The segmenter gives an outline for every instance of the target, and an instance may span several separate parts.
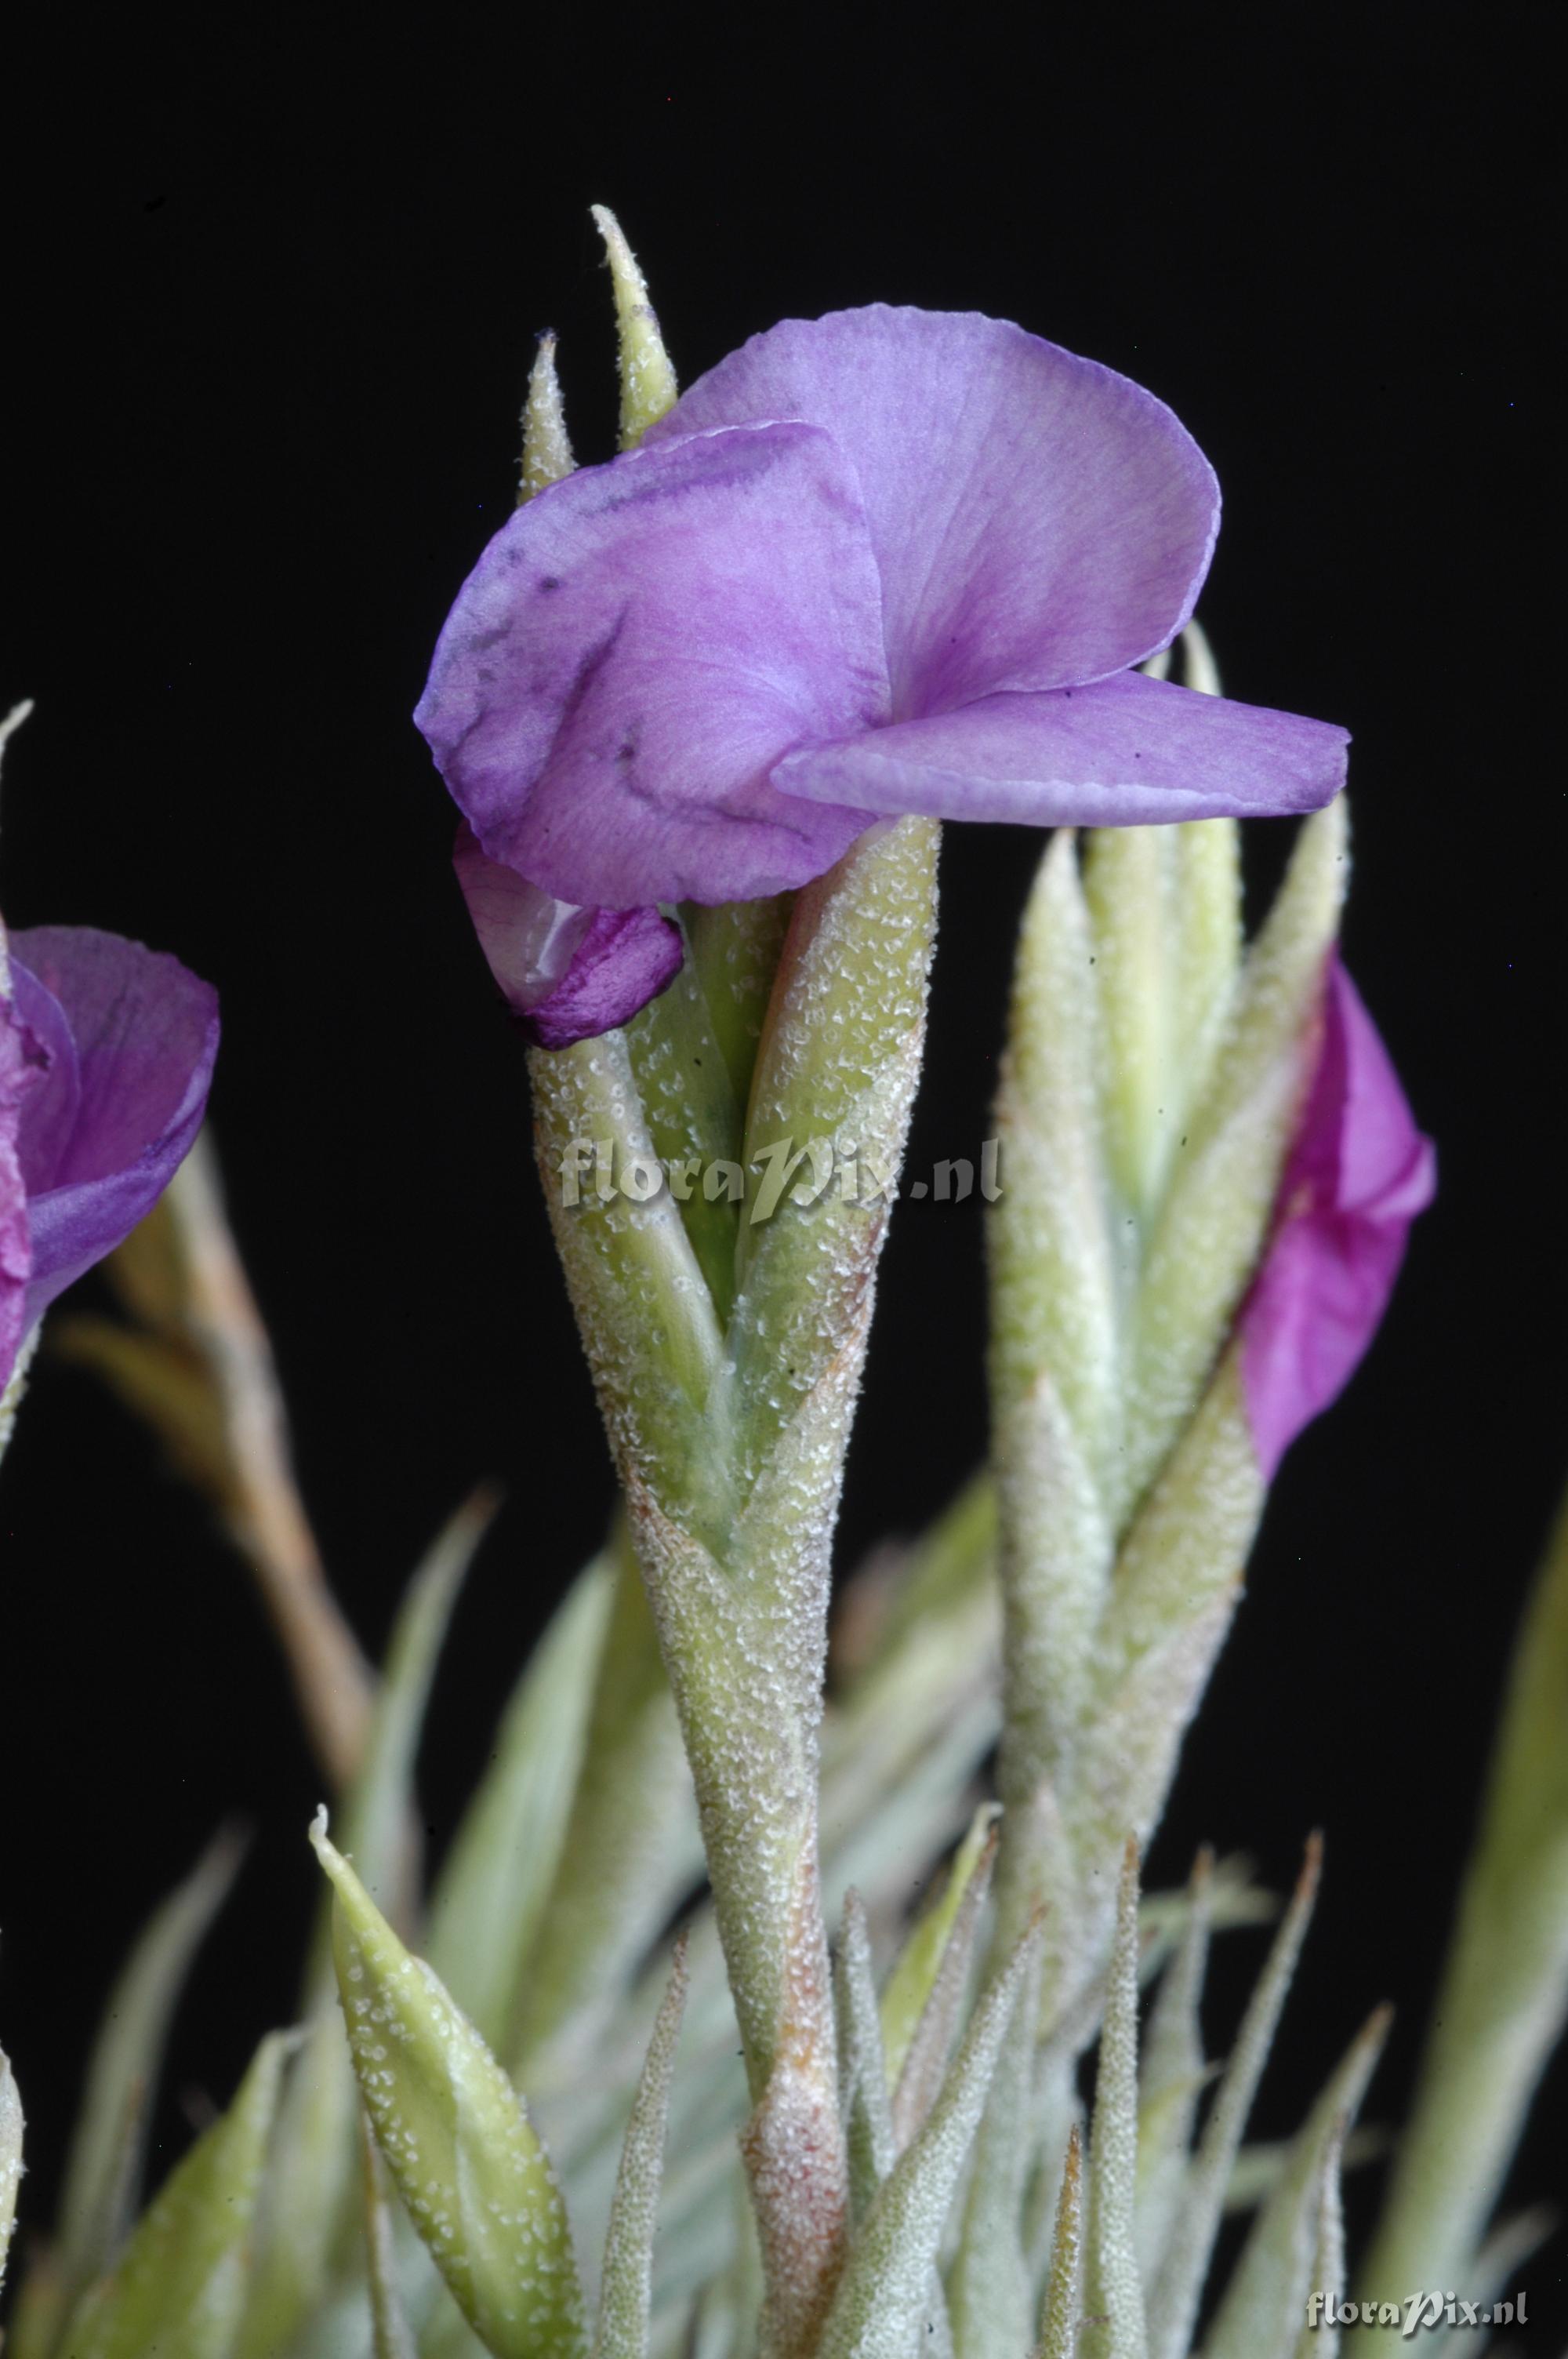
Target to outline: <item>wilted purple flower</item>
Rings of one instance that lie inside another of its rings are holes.
[[[1240,1320],[1243,1382],[1249,1419],[1263,1473],[1271,1478],[1290,1441],[1336,1397],[1354,1373],[1379,1324],[1402,1262],[1410,1224],[1434,1194],[1435,1159],[1432,1143],[1418,1131],[1388,1053],[1357,993],[1336,954],[1328,965],[1318,1060],[1281,1183],[1275,1230]]]
[[[49,1303],[79,1276],[119,1244],[157,1201],[192,1143],[204,1111],[219,1038],[215,993],[173,959],[121,938],[89,929],[40,928],[9,937],[9,980],[0,973],[0,1390],[9,1377],[20,1343]]]
[[[1346,733],[1309,720],[1190,693],[1135,671],[1188,620],[1215,545],[1218,489],[1203,454],[1164,405],[1119,375],[989,318],[877,307],[773,328],[699,380],[634,453],[565,478],[523,506],[482,554],[445,625],[417,720],[484,856],[566,904],[627,912],[664,901],[750,898],[797,886],[826,870],[876,818],[900,814],[1102,825],[1303,810],[1326,801],[1343,782]]]

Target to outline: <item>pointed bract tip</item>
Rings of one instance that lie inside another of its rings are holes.
[[[319,1856],[323,1846],[328,1844],[329,1811],[327,1804],[323,1802],[319,1805],[308,1831],[308,1840]]]
[[[645,281],[615,214],[607,207],[594,204],[589,211],[604,244],[613,288],[619,330],[621,385],[620,441],[622,451],[635,448],[648,429],[674,407],[678,388]]]
[[[0,721],[0,752],[11,735],[27,720],[35,709],[34,701],[29,698],[19,701]]]
[[[1304,1902],[1315,1895],[1321,1877],[1324,1852],[1324,1836],[1321,1830],[1315,1830],[1309,1835],[1304,1851],[1303,1864],[1292,1897],[1297,1903]]]
[[[557,341],[555,332],[546,328],[537,336],[535,354],[530,370],[523,417],[523,443],[518,506],[575,471],[575,462],[567,428],[563,397],[556,365]]]

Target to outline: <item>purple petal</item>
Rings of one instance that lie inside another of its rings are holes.
[[[1125,825],[1228,815],[1242,817],[1309,810],[1331,799],[1345,780],[1346,733],[1328,724],[1197,693],[1130,672],[1084,688],[997,696],[936,717],[904,723],[839,744],[798,750],[775,766],[773,782],[785,793],[884,814],[916,812],[949,818],[1045,824]]]
[[[88,929],[43,928],[12,936],[17,1011],[56,1051],[48,1078],[23,1108],[18,1158],[27,1190],[32,1256],[26,1307],[29,1324],[79,1275],[119,1244],[157,1201],[193,1141],[205,1108],[218,1039],[217,996],[177,961],[113,935]],[[72,1057],[61,1058],[62,1018]],[[59,1092],[70,1100],[69,1120],[61,1117]]]
[[[863,496],[883,586],[889,664],[898,719],[913,719],[1005,689],[1047,689],[1110,676],[1163,647],[1190,616],[1218,530],[1218,487],[1203,454],[1166,406],[1130,381],[1000,321],[877,306],[807,321],[787,321],[752,340],[695,384],[650,439],[752,421],[797,417],[827,429],[852,463]]]
[[[838,737],[883,720],[888,711],[877,574],[852,476],[826,434],[797,424],[695,437],[574,474],[527,503],[489,545],[448,619],[416,717],[453,795],[488,854],[565,901],[627,909],[685,897],[706,901],[765,895],[804,882],[829,866],[865,824],[861,817],[780,797],[766,777],[780,755],[804,739]]]
[[[508,867],[487,858],[466,822],[460,828],[453,862],[478,939],[505,999],[530,1038],[547,1049],[560,1048],[621,1026],[669,984],[682,965],[680,930],[653,907],[617,911],[579,907],[554,899]]]
[[[1271,1479],[1290,1441],[1338,1395],[1361,1360],[1382,1318],[1403,1257],[1409,1227],[1435,1190],[1435,1158],[1431,1143],[1418,1131],[1390,1059],[1359,996],[1336,955],[1326,970],[1323,1039],[1300,1128],[1284,1174],[1274,1236],[1240,1318],[1243,1382],[1249,1418],[1263,1473]]]
[[[27,1100],[36,1094],[47,1071],[47,1054],[10,999],[0,992],[0,1394],[4,1393],[27,1325],[26,1290],[32,1263],[27,1196],[18,1144],[20,1126]]]

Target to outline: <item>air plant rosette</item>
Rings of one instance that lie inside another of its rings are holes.
[[[670,2358],[1288,2359],[1336,2348],[1344,2309],[1396,2338],[1417,2284],[1489,2302],[1541,2229],[1493,2216],[1507,2162],[1568,1997],[1568,1546],[1554,1546],[1530,1620],[1426,2067],[1369,2255],[1347,2263],[1338,2190],[1387,2017],[1354,2022],[1319,2102],[1285,2147],[1246,2144],[1248,2118],[1307,1933],[1321,1866],[1315,1837],[1222,2065],[1208,2062],[1201,2009],[1210,1940],[1276,1914],[1242,1865],[1203,1854],[1182,1892],[1145,1891],[1140,1868],[1227,1629],[1281,1455],[1346,1385],[1377,1331],[1435,1167],[1337,946],[1348,872],[1343,730],[1227,700],[1194,613],[1218,525],[1213,472],[1171,412],[1136,385],[1002,321],[878,307],[770,329],[679,396],[644,285],[614,219],[600,211],[622,332],[622,455],[576,469],[548,337],[527,387],[520,503],[458,594],[416,717],[459,810],[457,879],[531,1071],[539,1173],[622,1492],[614,1524],[523,1670],[481,1781],[427,1891],[409,1839],[414,1756],[446,1623],[489,1508],[470,1501],[415,1576],[379,1673],[341,1623],[292,1478],[283,1407],[200,1124],[217,1034],[211,995],[171,961],[96,934],[17,936],[0,972],[0,1440],[43,1310],[104,1254],[126,1316],[60,1318],[57,1333],[157,1427],[261,1579],[332,1799],[308,1831],[326,1878],[295,2024],[264,2037],[236,2097],[141,2209],[145,2108],[182,1976],[236,1866],[222,1841],[153,1917],[110,2004],[53,2228],[27,2217],[17,2091],[0,2063],[0,2251],[19,2214],[8,2351],[19,2358]],[[1022,924],[998,1108],[1000,1185],[989,1190],[991,1460],[926,1536],[850,1583],[829,1679],[830,1559],[842,1471],[921,1057],[944,821],[1051,829]],[[1299,819],[1282,884],[1250,940],[1241,924],[1242,821]],[[1223,2283],[1211,2264],[1227,2208],[1251,2220]]]

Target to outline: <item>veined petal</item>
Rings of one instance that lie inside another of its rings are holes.
[[[32,1263],[26,1182],[19,1146],[19,1132],[28,1101],[37,1096],[47,1073],[47,1054],[12,998],[0,992],[0,1395],[4,1392],[27,1325],[26,1295]]]
[[[505,865],[488,858],[466,821],[459,831],[453,863],[481,948],[508,1006],[532,1040],[547,1049],[560,1048],[622,1025],[667,986],[680,968],[683,954],[679,929],[652,907],[622,910],[585,908],[557,900]]]
[[[74,1056],[75,1109],[68,1127],[56,1122],[50,1104],[54,1074],[36,1094],[38,1130],[31,1105],[23,1114],[18,1152],[28,1191],[32,1256],[26,1315],[30,1324],[68,1284],[121,1242],[157,1201],[195,1138],[205,1107],[220,1034],[216,994],[173,958],[92,928],[40,928],[12,936],[13,974],[19,1006],[45,1009],[49,997],[62,1010]]]
[[[696,383],[648,440],[762,419],[799,418],[828,429],[859,478],[881,577],[895,712],[911,719],[1005,689],[1046,689],[1108,677],[1164,647],[1189,617],[1211,556],[1218,523],[1218,485],[1200,450],[1165,405],[1130,380],[1005,322],[977,315],[880,306],[782,323],[752,340]]]
[[[1330,724],[1211,697],[1128,672],[1085,688],[989,696],[958,710],[788,754],[773,767],[773,781],[784,793],[883,814],[915,812],[949,819],[1098,826],[1160,823],[1219,816],[1249,817],[1311,810],[1329,801],[1345,781],[1346,733]]]
[[[799,885],[830,866],[865,823],[861,815],[780,797],[766,774],[790,745],[873,726],[889,713],[876,566],[851,470],[822,430],[795,423],[687,437],[566,478],[527,503],[491,542],[449,616],[416,719],[484,851],[565,901],[624,910],[662,900],[752,898]]]
[[[1275,1235],[1241,1316],[1244,1387],[1249,1419],[1264,1474],[1271,1477],[1289,1442],[1343,1390],[1377,1331],[1398,1276],[1411,1223],[1435,1192],[1435,1157],[1431,1142],[1420,1133],[1381,1039],[1346,971],[1334,955],[1326,972],[1323,1039],[1298,1136],[1282,1180]]]

